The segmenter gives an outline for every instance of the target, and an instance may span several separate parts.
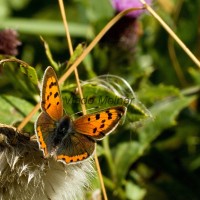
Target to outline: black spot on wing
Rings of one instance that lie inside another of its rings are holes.
[[[93,133],[96,133],[97,129],[96,126],[93,130]]]
[[[100,114],[99,113],[95,115],[97,116],[95,116],[97,121],[99,118],[100,120]]]
[[[54,95],[54,98],[59,97],[57,96],[59,95],[57,91]]]
[[[51,103],[49,103],[47,107],[47,109],[49,109],[51,105]]]
[[[106,120],[105,119],[101,121],[101,123],[105,123]]]
[[[108,120],[111,120],[112,118],[112,113],[108,113]]]
[[[55,85],[56,85],[56,82],[51,82],[49,86],[49,90],[50,89]]]
[[[104,128],[105,124],[101,124],[100,128]]]

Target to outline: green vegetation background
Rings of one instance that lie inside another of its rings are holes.
[[[200,71],[178,45],[174,42],[160,25],[149,13],[138,19],[141,35],[134,47],[134,51],[124,51],[108,46],[97,45],[78,68],[81,80],[87,80],[103,74],[109,74],[118,75],[129,83],[143,105],[139,104],[139,117],[135,118],[135,105],[130,105],[125,123],[115,133],[98,145],[99,158],[104,177],[109,199],[150,200],[198,200],[200,196],[200,144],[200,135],[199,95]],[[18,58],[28,63],[34,67],[40,80],[46,67],[51,64],[47,58],[43,44],[39,36],[43,37],[48,44],[55,62],[59,64],[61,69],[56,69],[59,77],[63,72],[63,66],[69,58],[69,54],[63,26],[57,1],[32,0],[0,0],[0,29],[13,28],[17,30],[22,44],[19,48]],[[12,124],[16,126],[31,110],[39,101],[39,91],[35,81],[23,74],[19,69],[19,64],[10,63],[0,67],[0,123]],[[89,43],[115,14],[108,0],[97,1],[89,0],[67,0],[65,4],[70,31],[74,47],[82,42]],[[199,16],[200,6],[197,0],[191,1],[173,0],[167,1],[154,1],[153,6],[158,14],[169,24],[176,33],[199,59],[200,53]],[[66,96],[73,93],[75,81],[73,74],[63,85],[63,92]],[[101,91],[100,87],[88,84],[84,92],[89,96],[97,95],[97,89],[103,96],[105,91]],[[134,122],[148,114],[144,106],[152,113],[153,119],[141,120],[139,124]],[[35,116],[25,129],[33,134],[33,124],[37,116]],[[64,109],[71,114],[75,111],[71,106]],[[94,188],[100,186],[94,183]]]

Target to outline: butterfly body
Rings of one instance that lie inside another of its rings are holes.
[[[82,161],[90,157],[94,153],[96,140],[100,140],[102,139],[116,128],[119,123],[121,118],[126,112],[126,107],[122,106],[117,106],[109,108],[90,114],[84,115],[74,120],[69,116],[64,114],[62,100],[56,75],[52,67],[48,67],[44,75],[41,94],[42,97],[41,104],[42,111],[37,120],[35,126],[36,134],[40,149],[42,150],[45,157],[53,156],[57,160],[62,162],[66,164],[73,163],[77,163]]]
[[[73,134],[73,126],[72,121],[70,117],[66,115],[67,116],[62,117],[60,121],[56,123],[56,127],[54,137],[54,142],[55,146],[59,145],[61,143],[64,138],[70,137],[70,134]]]

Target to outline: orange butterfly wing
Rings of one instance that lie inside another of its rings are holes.
[[[38,118],[35,125],[35,129],[38,143],[41,150],[42,150],[45,157],[48,157],[51,152],[52,152],[53,148],[52,143],[48,141],[52,141],[49,139],[52,138],[55,133],[55,127],[56,129],[55,121],[54,121],[44,112],[42,112],[38,117]]]
[[[119,123],[119,122],[121,118],[126,112],[126,107],[122,106],[115,106],[117,107],[113,107],[97,112],[92,114],[88,114],[81,117],[80,117],[74,121],[74,128],[76,132],[89,136],[94,139],[101,139],[106,135],[107,135],[115,129]]]
[[[41,94],[42,98],[41,105],[42,110],[48,114],[53,120],[58,121],[63,115],[63,104],[59,88],[57,77],[52,67],[48,67],[45,72],[44,75],[42,86]]]

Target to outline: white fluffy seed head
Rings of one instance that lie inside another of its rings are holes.
[[[21,200],[49,200],[47,199],[56,200],[66,200],[84,199],[84,193],[90,186],[90,181],[94,174],[93,161],[90,159],[79,164],[67,165],[56,161],[52,158],[44,159],[42,153],[38,148],[38,145],[36,141],[31,141],[30,138],[18,133],[15,128],[0,124],[0,200],[20,199]]]

